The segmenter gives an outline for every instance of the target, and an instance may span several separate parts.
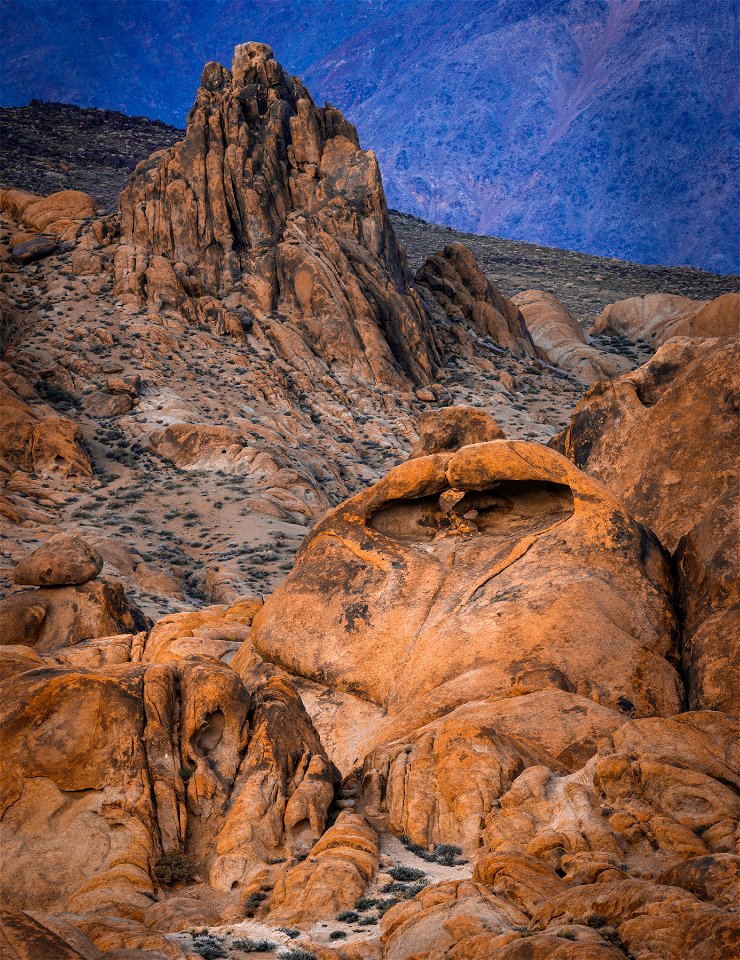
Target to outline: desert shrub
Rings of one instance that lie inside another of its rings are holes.
[[[74,396],[65,389],[52,381],[46,380],[37,380],[34,385],[35,388],[40,397],[55,406],[62,407],[77,407],[77,402]]]
[[[191,880],[197,868],[192,860],[175,847],[165,852],[156,863],[154,869],[154,874],[157,880],[166,885]]]
[[[412,867],[404,866],[396,866],[387,871],[394,880],[399,881],[408,882],[423,879],[425,875],[424,871]]]
[[[222,942],[214,936],[205,934],[207,935],[198,935],[194,940],[192,949],[194,953],[198,954],[206,960],[217,960],[228,956],[227,952],[224,950]]]
[[[585,922],[587,926],[595,929],[599,929],[606,926],[608,922],[607,918],[605,916],[598,914],[593,914],[586,918]]]
[[[279,953],[280,960],[316,960],[315,954],[302,949],[284,948]]]
[[[356,902],[355,909],[360,912],[368,910],[373,908],[377,906],[378,900],[373,898],[362,897]]]
[[[253,952],[267,952],[275,949],[276,944],[271,941],[264,939],[256,940],[249,938],[236,938],[231,942],[233,947],[248,953]]]
[[[338,922],[349,923],[353,923],[359,920],[359,914],[355,911],[351,910],[347,910],[339,913],[336,918]]]
[[[347,934],[345,931],[339,930],[334,930],[329,935],[329,940],[337,940],[346,938]]]
[[[393,896],[394,897],[389,897],[379,901],[377,908],[378,912],[381,917],[392,907],[401,902],[401,898]]]

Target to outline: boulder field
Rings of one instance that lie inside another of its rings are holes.
[[[649,338],[656,355],[633,370],[625,352],[603,350],[605,320],[591,338],[548,290],[505,296],[462,243],[445,244],[412,274],[391,226],[376,159],[334,106],[319,107],[262,43],[237,46],[231,69],[208,63],[182,140],[138,164],[121,196],[119,214],[99,219],[88,200],[1,191],[4,269],[29,289],[0,309],[0,521],[16,535],[5,562],[0,615],[0,954],[3,960],[186,960],[277,956],[292,960],[731,960],[740,941],[740,678],[738,674],[737,371],[740,367],[731,301],[706,305],[678,328],[662,321],[664,304],[610,310],[609,335]],[[258,533],[277,550],[289,531],[303,538],[296,556],[284,553],[274,589],[241,577],[237,550]],[[544,404],[566,386],[574,409],[565,424],[494,416],[536,392]],[[30,326],[32,303],[62,289],[80,299],[40,314]],[[229,551],[198,555],[209,533],[207,516]],[[94,306],[111,311],[109,325],[85,326]],[[36,240],[51,246],[29,258],[15,248]],[[9,222],[32,235],[10,244]]]

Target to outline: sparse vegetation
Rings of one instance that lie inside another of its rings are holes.
[[[173,848],[165,852],[159,859],[155,865],[154,872],[156,878],[161,884],[168,885],[188,881],[192,879],[196,870],[196,866],[190,858],[177,849]]]

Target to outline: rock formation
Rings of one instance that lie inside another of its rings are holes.
[[[0,300],[0,536],[0,849],[0,954],[19,959],[163,960],[273,955],[320,960],[680,960],[726,960],[740,937],[737,904],[740,765],[735,470],[737,339],[697,336],[732,329],[733,298],[714,300],[691,319],[693,338],[673,338],[639,371],[614,376],[648,351],[619,342],[614,328],[590,342],[558,300],[537,290],[507,299],[467,249],[437,230],[413,280],[392,231],[375,160],[334,107],[320,108],[260,43],[237,47],[232,71],[209,63],[183,139],[138,165],[114,215],[91,220],[88,199],[0,192],[0,256],[7,293]],[[543,446],[581,395],[575,379],[597,380],[552,448]],[[294,563],[292,550],[314,520]]]
[[[593,329],[596,334],[608,330],[632,340],[643,339],[658,347],[673,337],[731,337],[740,335],[740,294],[728,293],[708,302],[698,302],[685,297],[666,294],[652,294],[642,297],[634,297],[608,305],[595,319]]]
[[[214,319],[218,328],[236,333],[251,329],[293,364],[334,364],[370,381],[402,386],[406,377],[423,382],[432,377],[437,358],[426,313],[415,291],[390,225],[375,155],[360,149],[355,130],[334,107],[317,108],[299,81],[284,72],[266,45],[251,43],[236,48],[231,72],[214,62],[206,66],[184,140],[138,166],[121,198],[122,242],[116,255],[116,278],[122,297],[158,308],[191,306],[199,319]]]
[[[602,379],[611,379],[628,370],[627,362],[613,355],[607,355],[592,346],[572,316],[553,294],[539,290],[529,290],[515,296],[512,302],[520,311],[534,342],[538,355],[548,363],[571,373],[579,379],[589,384]]]
[[[708,505],[723,496],[733,486],[735,465],[732,438],[738,436],[734,372],[740,359],[740,339],[695,339],[677,338],[661,348],[650,362],[612,383],[595,385],[574,411],[569,429],[557,439],[557,447],[579,467],[609,487],[642,522],[654,529],[667,549],[674,550],[680,538],[692,529]]]
[[[446,246],[438,253],[428,258],[415,275],[416,283],[430,292],[447,317],[466,328],[471,328],[481,337],[520,356],[531,356],[534,352],[532,338],[515,303],[507,299],[484,274],[471,251],[461,243],[453,243]]]
[[[677,338],[661,347],[649,363],[611,384],[596,385],[575,409],[569,429],[556,439],[557,447],[583,469],[610,487],[643,523],[651,527],[670,551],[678,550],[679,580],[684,611],[683,659],[689,682],[689,703],[695,708],[738,710],[738,649],[736,577],[737,511],[735,451],[738,435],[735,371],[740,360],[740,341],[736,338],[691,339]]]
[[[365,724],[365,751],[373,739],[413,729],[463,703],[549,689],[574,692],[620,711],[668,715],[680,708],[681,694],[677,674],[665,657],[675,657],[670,573],[656,540],[636,524],[607,491],[546,449],[520,442],[496,441],[409,461],[391,471],[383,481],[341,506],[315,527],[301,549],[297,565],[255,618],[250,644],[259,655],[290,672],[331,688],[350,716],[358,698],[375,710],[375,724]]]

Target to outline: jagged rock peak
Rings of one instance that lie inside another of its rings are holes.
[[[183,140],[138,165],[120,199],[122,240],[116,256],[117,293],[129,302],[159,311],[173,309],[195,321],[211,320],[223,332],[251,332],[287,360],[320,361],[369,380],[400,385],[410,380],[428,382],[439,359],[428,312],[418,295],[391,227],[375,154],[361,150],[355,129],[331,104],[318,108],[301,82],[284,71],[265,44],[249,43],[236,47],[231,73],[219,64],[207,63]]]

